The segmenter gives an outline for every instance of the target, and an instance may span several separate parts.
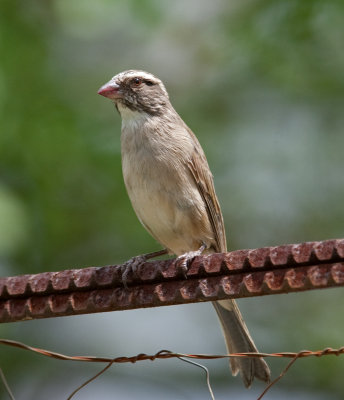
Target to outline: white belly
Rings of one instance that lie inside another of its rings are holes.
[[[153,121],[142,113],[138,114],[133,111],[130,116],[122,120],[122,168],[126,188],[134,209],[141,222],[154,238],[172,253],[178,255],[198,249],[203,243],[210,245],[214,239],[204,202],[188,169],[186,160],[188,160],[194,150],[193,145],[184,129],[170,129],[168,134],[162,130],[160,121]],[[174,156],[170,150],[173,146]],[[172,147],[170,140],[174,141]],[[169,134],[173,131],[173,137]]]
[[[207,244],[212,242],[213,237],[203,201],[193,181],[187,180],[188,176],[187,172],[176,169],[171,170],[171,165],[165,165],[151,156],[142,154],[134,158],[122,156],[122,163],[124,179],[131,202],[136,213],[141,222],[151,235],[172,253],[179,255],[188,251],[197,250],[203,242]]]

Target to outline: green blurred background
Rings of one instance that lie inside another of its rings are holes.
[[[198,137],[207,155],[224,215],[230,250],[343,237],[344,150],[344,2],[265,0],[178,0],[174,1],[142,0],[117,1],[103,0],[0,0],[0,277],[87,266],[119,263],[135,255],[160,248],[141,226],[133,212],[123,184],[120,161],[120,119],[111,102],[97,95],[97,89],[120,71],[131,68],[147,70],[159,76],[165,83],[174,106]],[[163,348],[190,353],[223,353],[225,349],[216,317],[209,304],[193,305],[26,322],[2,325],[0,336],[65,353],[116,356],[158,351]],[[344,315],[342,311],[342,289],[241,300],[240,305],[259,348],[266,352],[289,351],[343,346]],[[117,365],[81,392],[76,399],[112,398],[209,399],[202,372],[176,360],[133,365]],[[17,399],[65,399],[80,384],[102,367],[48,360],[19,350],[1,348],[0,364]],[[265,399],[343,399],[344,358],[327,358],[299,360]],[[265,386],[258,384],[246,392],[239,379],[230,378],[226,361],[205,363],[210,369],[216,398],[255,399]],[[286,362],[272,360],[273,376],[278,375]],[[0,398],[7,398],[0,382]]]

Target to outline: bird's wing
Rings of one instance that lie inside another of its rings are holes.
[[[216,195],[213,181],[213,177],[209,168],[207,160],[203,151],[197,139],[191,130],[187,128],[194,142],[194,150],[191,158],[188,163],[188,166],[206,206],[207,214],[213,230],[216,244],[216,251],[221,252],[227,252],[226,237],[223,218],[220,206]]]

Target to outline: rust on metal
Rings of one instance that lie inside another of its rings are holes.
[[[220,253],[196,257],[191,264],[186,277],[176,265],[174,259],[141,263],[136,274],[128,274],[127,284],[130,290],[124,289],[121,277],[121,266],[92,267],[4,278],[0,278],[0,322],[11,322],[24,320],[110,311],[217,300],[227,298],[239,298],[333,287],[344,285],[344,239],[320,241],[248,250],[239,250],[227,253]]]

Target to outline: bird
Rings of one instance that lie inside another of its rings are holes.
[[[177,262],[186,270],[194,257],[203,253],[226,252],[227,248],[224,222],[220,206],[215,191],[213,179],[205,154],[197,138],[172,106],[168,93],[162,81],[153,74],[139,70],[127,70],[116,75],[99,89],[98,93],[113,102],[121,117],[121,153],[123,178],[133,209],[144,228],[163,246],[162,250],[135,258],[140,261],[162,254],[172,254],[177,256]],[[238,307],[234,299],[227,299],[212,302],[220,321],[228,353],[258,352]],[[263,358],[249,357],[230,357],[230,367],[233,375],[240,374],[246,387],[250,387],[255,378],[265,382],[270,381],[270,370]]]

